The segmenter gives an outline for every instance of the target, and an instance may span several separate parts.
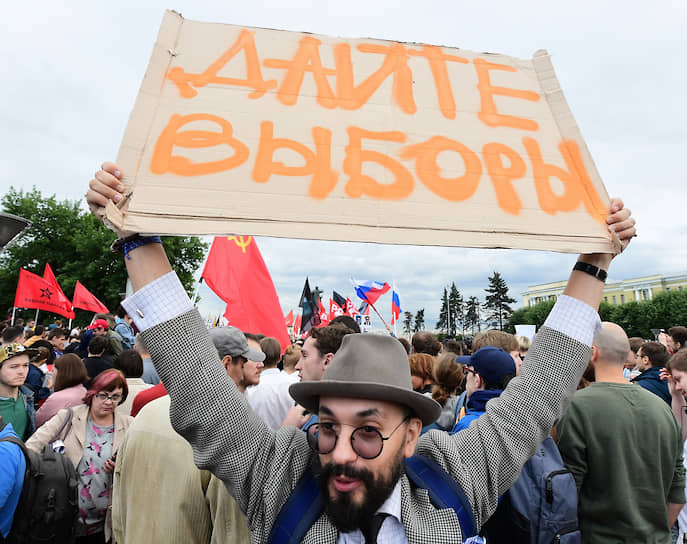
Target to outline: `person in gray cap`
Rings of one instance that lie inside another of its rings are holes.
[[[392,337],[367,334],[348,334],[319,382],[292,384],[291,394],[300,404],[319,413],[319,423],[306,433],[292,426],[271,431],[250,408],[244,397],[223,374],[205,325],[169,264],[159,238],[133,235],[113,244],[127,254],[125,261],[135,294],[122,303],[143,336],[159,374],[171,397],[170,415],[173,426],[192,446],[197,467],[210,470],[223,481],[247,516],[253,544],[267,542],[280,512],[303,476],[315,471],[323,508],[300,541],[315,544],[377,542],[376,536],[367,534],[373,522],[383,517],[378,542],[452,544],[465,540],[457,513],[452,508],[435,508],[426,490],[412,483],[403,470],[404,458],[420,454],[439,465],[462,490],[471,508],[471,523],[479,528],[495,510],[499,496],[508,489],[568,404],[591,354],[591,342],[600,321],[596,311],[603,292],[605,272],[614,255],[610,253],[581,255],[571,274],[568,285],[537,336],[520,376],[514,378],[501,396],[488,404],[485,414],[465,430],[452,436],[437,430],[420,435],[421,427],[436,420],[441,410],[437,402],[412,390],[408,358],[401,344]],[[120,187],[123,174],[115,163],[105,163],[90,184],[87,199],[92,212],[101,216],[103,206],[123,198]],[[607,219],[624,247],[635,234],[634,221],[621,201],[614,200]]]
[[[228,375],[234,382],[241,393],[245,393],[246,387],[258,384],[265,355],[262,351],[250,347],[246,338],[242,331],[235,327],[216,327],[209,330],[210,337],[217,351],[219,357]]]

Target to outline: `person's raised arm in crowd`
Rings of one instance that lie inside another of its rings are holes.
[[[360,530],[387,500],[395,505],[382,530],[392,525],[410,541],[460,542],[456,515],[445,510],[432,510],[426,494],[416,493],[403,473],[401,461],[417,452],[439,463],[464,490],[478,528],[495,509],[498,497],[514,482],[521,469],[567,406],[590,356],[592,337],[601,323],[596,312],[603,290],[603,274],[613,256],[609,254],[581,255],[566,288],[534,342],[521,373],[469,428],[453,436],[433,430],[419,438],[420,425],[437,419],[441,407],[432,399],[412,391],[406,353],[396,341],[381,335],[349,335],[320,381],[292,384],[290,391],[295,399],[322,419],[308,441],[304,432],[291,426],[272,433],[260,420],[227,377],[200,318],[174,276],[159,239],[124,240],[125,261],[135,294],[123,303],[139,329],[171,398],[171,416],[174,428],[192,444],[197,467],[208,468],[223,480],[248,517],[254,542],[265,541],[280,509],[308,467],[320,465],[318,474],[326,510],[308,532],[303,542],[335,542],[337,534]],[[87,197],[91,210],[98,216],[108,201],[122,200],[122,176],[113,163],[105,163],[91,182]],[[625,247],[635,233],[634,222],[621,200],[613,200],[607,222]],[[350,398],[340,399],[343,390]]]

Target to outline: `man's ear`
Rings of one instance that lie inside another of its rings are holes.
[[[229,355],[227,355],[222,358],[222,363],[224,367],[227,371],[228,372],[230,367],[232,363],[232,357]]]
[[[405,443],[403,453],[404,457],[408,458],[414,455],[417,444],[422,428],[422,423],[420,419],[416,417],[412,417],[408,422],[405,435]]]
[[[592,345],[592,354],[590,360],[591,363],[593,364],[598,360],[599,356],[599,350],[596,346]]]
[[[332,361],[334,354],[330,352],[325,355],[324,362],[324,368],[326,369],[330,362]]]

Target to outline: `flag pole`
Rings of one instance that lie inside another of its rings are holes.
[[[36,312],[34,320],[35,324],[38,324],[38,321],[39,309],[36,309]]]
[[[389,326],[382,316],[373,304],[369,302],[369,300],[367,301],[369,305],[376,313],[382,321],[387,329],[391,328]]]
[[[15,316],[16,308],[17,307],[13,306],[12,316],[11,325],[14,326],[15,320]]]
[[[397,329],[397,323],[398,319],[393,319],[394,314],[393,309],[393,293],[396,293],[395,286],[395,282],[392,278],[392,317],[394,329],[394,336],[398,338]]]

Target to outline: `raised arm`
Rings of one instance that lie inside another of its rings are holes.
[[[591,355],[591,342],[601,322],[596,311],[602,297],[604,282],[586,272],[573,270],[566,288],[536,336],[519,376],[513,379],[501,395],[487,404],[486,412],[466,429],[451,437],[439,432],[429,432],[421,438],[417,452],[438,459],[462,486],[472,503],[478,524],[482,524],[494,511],[498,499],[516,480],[524,463],[528,460],[566,409]],[[607,219],[609,226],[613,226],[624,248],[635,234],[634,222],[621,200],[612,200],[612,209]],[[613,256],[609,254],[580,255],[578,261],[607,270]]]
[[[171,265],[161,244],[149,244],[137,248],[129,252],[129,257],[125,261],[128,275],[131,281],[134,293],[146,285],[172,271]],[[117,203],[121,201],[124,195],[124,186],[121,181],[122,173],[114,163],[105,162],[89,184],[89,189],[86,195],[89,207],[96,216],[102,219],[104,215],[104,209],[109,200]],[[121,237],[127,233],[117,233]]]

